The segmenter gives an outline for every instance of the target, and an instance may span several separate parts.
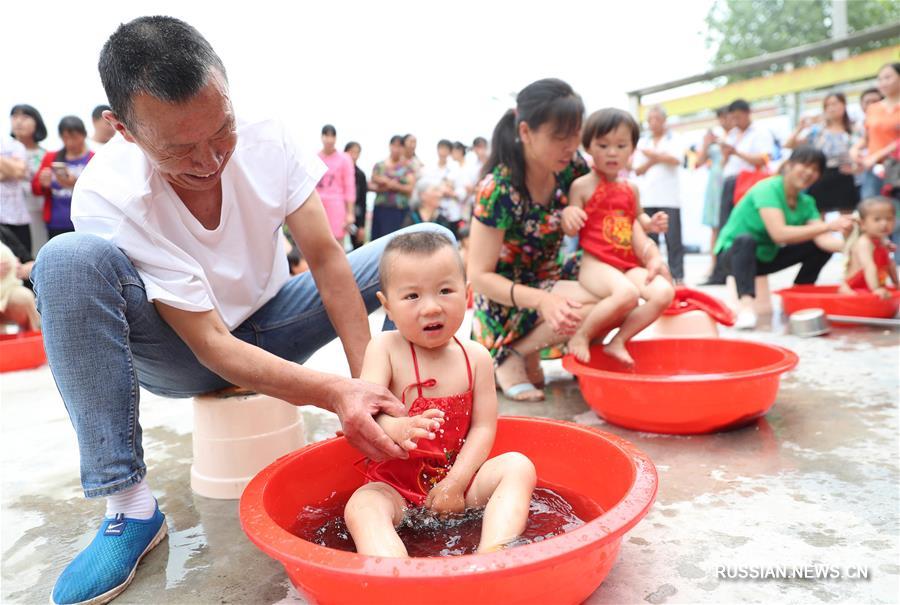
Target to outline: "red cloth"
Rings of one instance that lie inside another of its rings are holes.
[[[434,378],[421,381],[414,344],[410,344],[417,382],[410,385],[404,391],[402,400],[405,404],[405,391],[414,385],[418,391],[418,396],[412,403],[408,412],[409,416],[419,415],[430,409],[441,409],[444,413],[444,423],[434,440],[420,439],[416,449],[411,451],[407,460],[393,459],[382,461],[361,460],[365,465],[363,472],[368,482],[379,481],[394,487],[405,499],[422,507],[429,491],[447,475],[464,443],[470,427],[473,401],[473,377],[468,357],[462,344],[454,337],[464,354],[468,376],[468,390],[463,393],[443,397],[425,398],[422,393],[422,387],[433,387],[438,383]]]
[[[888,248],[880,238],[870,238],[874,245],[873,257],[878,273],[878,286],[884,286],[888,277],[891,260]],[[864,270],[861,269],[845,281],[851,288],[871,292],[865,278]]]
[[[634,193],[630,185],[624,181],[609,182],[603,174],[595,171],[601,181],[584,207],[587,218],[579,234],[580,244],[583,250],[591,254],[599,260],[622,271],[626,271],[641,265],[633,249],[632,240],[633,224],[637,216],[637,204]]]
[[[737,205],[742,198],[755,184],[764,179],[773,175],[766,169],[758,169],[751,171],[743,171],[738,174],[736,178],[732,204]]]
[[[721,325],[733,326],[736,320],[735,313],[720,300],[703,292],[684,287],[679,285],[675,290],[675,296],[669,307],[664,311],[664,315],[676,315],[695,310],[700,310],[705,312]]]

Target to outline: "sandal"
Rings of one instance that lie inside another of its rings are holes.
[[[521,402],[535,402],[544,400],[544,394],[542,390],[530,382],[524,381],[506,387],[502,386],[495,372],[495,382],[498,389],[502,392],[504,396],[511,400]],[[524,360],[525,356],[509,347],[509,351]]]

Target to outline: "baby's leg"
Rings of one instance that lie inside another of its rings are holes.
[[[597,259],[585,251],[579,275],[579,284],[602,299],[596,304],[568,343],[569,350],[580,361],[585,363],[590,361],[590,342],[597,334],[608,330],[619,322],[638,305],[639,291],[621,271]]]
[[[516,452],[509,452],[486,461],[477,472],[466,496],[466,507],[486,506],[478,552],[490,552],[498,550],[521,534],[526,526],[532,493],[536,483],[536,473],[533,463],[525,456]]]
[[[348,529],[356,545],[358,553],[367,555],[408,558],[408,553],[395,528],[403,519],[405,500],[393,487],[381,482],[373,482],[364,485],[355,491],[345,506],[344,515]]]
[[[842,294],[857,294],[857,292],[852,288],[844,281],[839,285],[838,292]]]
[[[629,365],[633,365],[634,362],[627,350],[625,345],[630,339],[657,319],[671,303],[674,297],[674,287],[662,277],[656,276],[650,283],[646,285],[647,270],[643,268],[635,268],[628,271],[626,276],[635,286],[639,290],[641,297],[645,300],[644,304],[638,306],[628,314],[618,332],[605,349],[606,353]]]

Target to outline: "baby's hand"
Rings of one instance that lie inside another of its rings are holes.
[[[435,438],[435,433],[444,422],[444,412],[437,409],[428,409],[420,415],[408,417],[395,417],[385,414],[378,416],[377,421],[388,436],[399,446],[407,451],[416,449],[418,440],[423,438],[431,440]]]
[[[464,487],[455,479],[448,475],[434,486],[427,496],[425,503],[425,507],[440,515],[445,515],[449,513],[461,513],[465,511],[465,504]]]
[[[581,208],[573,206],[568,206],[563,210],[562,217],[562,227],[564,232],[568,235],[573,235],[579,231],[583,227],[587,217],[586,212]]]
[[[663,234],[668,231],[669,218],[667,213],[662,211],[658,211],[651,217],[650,228],[651,233]]]

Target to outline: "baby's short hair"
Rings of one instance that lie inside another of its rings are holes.
[[[876,196],[874,197],[867,198],[859,202],[856,209],[861,219],[865,218],[869,212],[871,212],[876,206],[884,204],[890,207],[892,214],[896,215],[896,209],[893,202],[890,198],[883,196]]]
[[[417,231],[396,236],[386,245],[379,264],[379,271],[382,291],[386,291],[390,275],[390,258],[398,253],[406,256],[411,255],[426,257],[430,256],[447,247],[452,250],[457,261],[464,281],[467,277],[464,264],[452,241],[441,233],[433,231]]]
[[[615,108],[605,108],[592,113],[585,122],[582,133],[582,145],[586,151],[595,139],[603,136],[613,131],[623,124],[629,129],[633,146],[636,146],[640,136],[640,127],[636,120],[626,111]]]

